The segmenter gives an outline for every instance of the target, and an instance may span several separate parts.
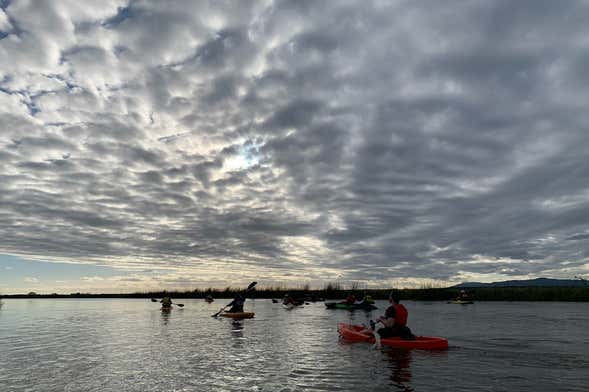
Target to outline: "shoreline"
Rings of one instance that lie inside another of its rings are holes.
[[[491,287],[466,289],[475,302],[496,301],[532,301],[549,302],[553,301],[574,302],[589,302],[589,286],[583,287]],[[10,294],[0,295],[0,298],[10,299],[51,298],[160,298],[166,295],[180,299],[204,299],[208,294],[216,298],[232,298],[241,290],[226,289],[220,290],[209,289],[205,290],[179,291],[163,291],[124,293],[107,293],[95,294],[91,293],[49,294],[39,294],[35,293],[23,294]],[[394,288],[376,289],[351,289],[315,290],[295,288],[290,289],[284,288],[277,289],[270,288],[255,290],[248,294],[248,298],[265,299],[282,298],[288,293],[309,302],[321,300],[342,300],[352,292],[360,300],[365,294],[369,295],[374,299],[387,299],[390,292]],[[402,300],[436,301],[449,301],[457,297],[461,288],[422,288],[418,289],[396,289],[400,292]]]

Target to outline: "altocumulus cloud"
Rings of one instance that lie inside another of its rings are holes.
[[[125,270],[170,271],[169,281],[184,284],[263,278],[267,280],[357,280],[379,284],[395,279],[440,279],[450,281],[545,275],[567,277],[588,272],[589,248],[589,117],[587,113],[589,71],[589,5],[585,2],[558,3],[551,1],[438,2],[176,1],[63,1],[2,1],[0,13],[0,252],[43,259],[106,265]]]

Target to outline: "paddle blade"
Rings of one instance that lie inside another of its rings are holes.
[[[221,307],[220,311],[212,315],[211,317],[216,317],[228,306],[226,306],[222,308]]]
[[[175,304],[179,307],[184,307],[184,304]]]
[[[250,284],[247,288],[247,290],[250,290],[256,286],[257,282],[253,281],[255,282],[250,283]]]
[[[159,302],[157,300],[152,298],[151,301],[152,302]]]

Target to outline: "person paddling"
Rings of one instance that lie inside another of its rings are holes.
[[[244,312],[244,305],[246,298],[241,294],[237,294],[237,296],[226,307],[231,306],[231,307],[228,311],[228,313],[240,313]]]
[[[345,300],[339,303],[342,303],[340,304],[354,305],[356,301],[356,296],[355,298],[354,294],[349,294]]]
[[[471,301],[472,299],[470,295],[464,290],[460,290],[460,292],[457,298],[456,297],[456,301]]]
[[[374,301],[370,295],[366,295],[366,293],[364,293],[364,295],[361,301],[359,301],[359,304],[374,304]]]
[[[160,302],[162,304],[162,308],[168,309],[172,307],[172,301],[170,297],[169,296],[165,296]]]
[[[304,301],[297,299],[291,295],[290,294],[286,294],[283,301],[283,304],[287,306],[291,305],[294,306],[299,306],[303,305]]]
[[[404,305],[400,304],[400,298],[399,294],[392,291],[389,297],[389,302],[392,304],[386,310],[384,315],[378,318],[377,322],[375,323],[371,319],[371,328],[361,331],[361,333],[372,333],[376,332],[375,337],[376,339],[375,348],[380,348],[380,338],[400,337],[406,340],[414,340],[415,337],[407,326],[408,312]],[[383,327],[376,329],[376,324],[381,323]]]
[[[400,293],[392,292],[389,297],[389,301],[392,305],[385,311],[385,315],[380,317],[379,321],[385,326],[377,331],[382,338],[398,336],[408,340],[415,339],[410,329],[407,326],[408,312],[404,305],[400,304]]]
[[[232,306],[232,308],[226,313],[243,313],[243,308],[245,301],[245,294],[254,289],[257,283],[257,282],[253,281],[246,289],[244,294],[240,294],[238,293],[234,300],[224,307],[219,311],[210,317],[218,317],[227,307]]]
[[[293,304],[291,305],[296,305],[294,298],[289,294],[285,294],[283,301],[283,304],[286,305]]]

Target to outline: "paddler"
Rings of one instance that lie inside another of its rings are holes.
[[[471,297],[467,294],[465,290],[460,290],[459,296],[458,296],[456,300],[459,301],[470,301],[471,299]]]
[[[284,305],[288,305],[299,306],[304,304],[304,301],[297,298],[289,294],[286,294],[284,298],[283,303]]]
[[[240,313],[244,312],[244,308],[245,298],[242,294],[238,294],[231,303],[230,303],[226,306],[232,306],[228,311],[228,313]]]
[[[384,315],[378,318],[377,323],[371,322],[371,328],[360,332],[363,333],[372,333],[376,329],[376,333],[378,334],[376,346],[378,349],[380,338],[400,337],[406,340],[414,340],[415,337],[407,326],[408,312],[404,305],[400,304],[400,295],[396,292],[391,292],[389,299],[391,305],[386,310]],[[379,322],[384,326],[377,329],[375,325]]]
[[[169,296],[165,296],[160,302],[162,304],[162,308],[171,308],[172,306],[172,301],[170,297]]]
[[[364,295],[362,299],[359,303],[362,304],[373,304],[374,302],[374,301],[371,296],[364,293]]]
[[[285,305],[287,305],[291,304],[296,306],[297,304],[294,298],[289,294],[285,294],[283,301],[284,306]]]
[[[354,305],[356,301],[356,297],[352,293],[347,296],[346,300],[345,300],[339,303],[350,305]]]

